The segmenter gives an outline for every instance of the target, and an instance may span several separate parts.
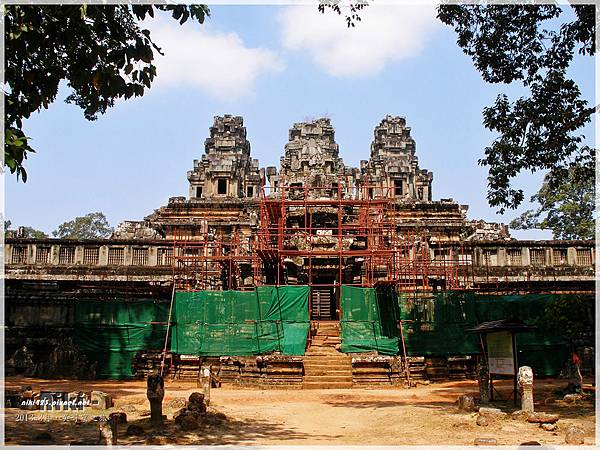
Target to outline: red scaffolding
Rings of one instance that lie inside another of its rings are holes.
[[[381,284],[393,284],[401,291],[427,291],[438,288],[452,290],[471,288],[472,257],[459,242],[442,242],[424,234],[407,235],[398,233],[399,224],[398,203],[393,189],[365,184],[349,188],[340,186],[318,187],[295,184],[261,189],[259,207],[260,212],[258,228],[238,229],[227,235],[219,231],[219,227],[204,227],[202,235],[174,237],[172,259],[176,289],[182,290],[219,290],[223,289],[248,290],[261,285],[305,284],[314,287],[337,287],[343,284],[366,287],[372,287]]]
[[[362,188],[363,192],[335,187],[284,186],[274,189],[262,188],[260,205],[260,226],[257,234],[256,251],[264,266],[275,269],[275,277],[263,276],[265,282],[273,284],[285,284],[285,275],[291,262],[297,263],[304,273],[304,279],[309,286],[338,286],[342,284],[366,286],[371,286],[378,280],[392,280],[395,274],[395,249],[397,245],[396,228],[391,219],[393,206],[387,188]],[[335,266],[337,272],[330,282],[319,281],[317,270],[327,267],[331,273],[331,266]],[[358,276],[350,274],[347,269],[350,262],[361,267]]]

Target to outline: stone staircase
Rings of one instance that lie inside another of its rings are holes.
[[[351,357],[336,350],[336,346],[341,343],[340,336],[339,322],[317,322],[317,333],[313,337],[311,345],[304,356],[304,366],[303,389],[343,389],[352,387],[352,368]]]

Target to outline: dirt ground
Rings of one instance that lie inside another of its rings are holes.
[[[114,407],[106,411],[88,409],[78,413],[27,411],[11,408],[4,409],[6,444],[95,444],[99,438],[98,421],[113,411],[126,411],[129,424],[119,427],[118,444],[153,444],[288,445],[401,445],[422,444],[473,445],[475,438],[495,438],[499,445],[518,445],[528,441],[537,441],[542,444],[564,444],[565,431],[572,423],[585,429],[585,445],[595,444],[595,414],[593,401],[587,401],[574,405],[560,401],[545,401],[555,389],[565,385],[564,380],[537,380],[534,393],[536,410],[560,414],[556,432],[543,431],[538,425],[507,418],[484,427],[476,425],[476,414],[459,411],[453,404],[460,394],[477,394],[477,384],[473,381],[437,383],[410,389],[278,390],[238,389],[232,387],[212,388],[209,411],[225,413],[225,420],[213,415],[197,431],[181,431],[173,421],[173,414],[180,409],[191,392],[200,390],[194,384],[166,380],[163,412],[168,418],[163,431],[153,430],[149,423],[149,405],[145,395],[145,382],[46,380],[10,377],[5,381],[5,390],[31,385],[35,391],[44,390],[82,391],[101,390],[114,395]],[[144,436],[127,436],[125,430],[130,423],[142,426],[145,432]],[[509,383],[496,383],[501,396],[507,398],[513,386]],[[510,401],[499,401],[495,405],[509,412],[515,409]]]

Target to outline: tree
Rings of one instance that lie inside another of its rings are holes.
[[[546,190],[557,192],[568,188],[565,183],[574,182],[586,186],[595,179],[595,150],[583,144],[582,127],[589,123],[595,110],[583,99],[578,86],[567,74],[576,52],[589,57],[595,54],[595,5],[572,5],[574,20],[564,20],[567,11],[555,5],[441,5],[438,10],[438,19],[455,29],[458,36],[457,43],[472,60],[485,81],[491,83],[520,83],[530,94],[511,102],[506,94],[499,94],[494,104],[483,111],[484,125],[499,136],[485,150],[485,157],[478,161],[489,168],[487,201],[502,213],[508,208],[517,208],[524,199],[523,191],[514,187],[510,182],[522,171],[548,170],[545,180]],[[563,215],[568,211],[556,210],[557,215]],[[558,19],[563,19],[560,26],[555,25]]]
[[[29,226],[20,226],[15,230],[11,229],[12,223],[10,220],[4,220],[4,229],[5,237],[18,238],[34,238],[39,239],[48,238],[48,235],[42,231],[41,231]]]
[[[355,1],[349,0],[347,5],[341,5],[340,0],[320,0],[318,7],[318,11],[324,14],[327,9],[342,16],[342,9],[346,9],[344,16],[348,27],[355,27],[357,22],[361,22],[360,11],[369,5],[367,0],[359,0]]]
[[[531,202],[538,202],[540,206],[537,210],[528,210],[509,224],[513,229],[530,229],[535,228],[552,230],[554,239],[593,239],[595,232],[595,184],[593,179],[582,179],[576,176],[575,169],[571,169],[565,182],[555,188],[548,180],[545,180],[539,192],[531,198]]]
[[[184,24],[190,17],[202,24],[209,11],[204,5],[87,5],[4,5],[6,70],[5,75],[5,165],[25,182],[28,175],[22,163],[33,150],[29,143],[30,138],[23,131],[23,120],[29,118],[33,113],[49,106],[56,98],[60,82],[66,80],[71,92],[65,101],[82,107],[86,119],[94,120],[121,98],[126,99],[143,95],[156,76],[156,67],[152,64],[155,50],[162,55],[160,48],[152,41],[149,30],[140,28],[139,22],[154,15],[155,10],[170,12],[173,18]]]
[[[110,237],[113,232],[113,228],[109,224],[104,214],[100,212],[92,212],[94,213],[89,213],[82,217],[77,217],[73,220],[62,224],[52,233],[54,237],[66,239],[91,239],[106,238]]]
[[[559,391],[563,394],[580,391],[582,379],[579,364],[578,348],[594,346],[595,340],[595,327],[594,298],[587,296],[561,296],[548,301],[541,315],[534,324],[547,334],[565,339],[571,355],[576,354],[574,359],[572,355],[566,365],[569,383],[566,389]]]
[[[29,226],[21,226],[17,228],[15,233],[16,237],[21,238],[30,238],[41,239],[48,238],[48,235],[42,231]]]

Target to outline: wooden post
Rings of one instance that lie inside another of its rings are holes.
[[[162,403],[164,396],[164,381],[162,376],[156,373],[148,375],[147,382],[147,397],[150,403],[151,419],[151,424],[154,426],[163,426]]]
[[[511,334],[512,339],[513,361],[514,372],[513,379],[513,405],[517,407],[517,382],[518,384],[517,378],[518,364],[517,357],[516,336],[513,331]]]

